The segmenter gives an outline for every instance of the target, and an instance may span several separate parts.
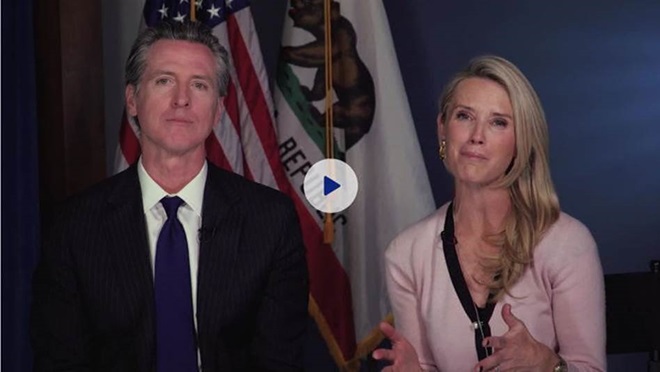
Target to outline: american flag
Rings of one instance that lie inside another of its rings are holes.
[[[242,175],[250,179],[283,191],[288,191],[289,184],[280,162],[273,116],[273,108],[266,70],[264,66],[248,0],[147,0],[144,7],[143,18],[145,26],[153,26],[166,19],[183,22],[193,20],[207,24],[229,53],[231,78],[224,103],[226,109],[220,122],[215,125],[213,132],[206,140],[207,157],[215,165]],[[119,172],[139,160],[140,148],[137,135],[138,129],[134,121],[124,113],[121,124],[119,143],[115,164],[115,171]]]

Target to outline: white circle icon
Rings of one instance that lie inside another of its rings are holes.
[[[305,196],[309,203],[316,209],[325,213],[337,213],[342,211],[349,207],[355,199],[358,191],[358,182],[356,174],[350,166],[342,161],[334,159],[325,159],[314,164],[305,175],[303,187]]]

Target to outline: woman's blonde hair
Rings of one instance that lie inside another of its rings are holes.
[[[508,93],[512,105],[516,147],[515,155],[505,175],[492,186],[507,188],[511,199],[511,208],[501,233],[485,237],[487,241],[500,247],[502,251],[498,257],[484,257],[482,264],[488,272],[495,273],[493,282],[488,284],[493,301],[499,300],[518,281],[527,266],[532,263],[534,249],[547,229],[558,219],[560,211],[558,199],[551,178],[548,162],[548,131],[544,113],[537,94],[527,79],[518,68],[506,59],[496,56],[480,56],[470,61],[467,68],[457,74],[445,88],[439,102],[442,122],[446,123],[448,111],[458,84],[468,78],[484,78],[500,84]]]

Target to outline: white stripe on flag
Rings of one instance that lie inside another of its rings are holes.
[[[239,136],[228,114],[224,112],[219,123],[213,127],[213,133],[216,137],[224,154],[228,161],[232,171],[238,174],[244,175],[243,156],[243,150],[241,146]]]

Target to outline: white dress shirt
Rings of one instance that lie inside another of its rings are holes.
[[[153,276],[155,272],[154,268],[157,242],[161,230],[167,218],[166,212],[160,201],[164,196],[177,196],[185,202],[178,209],[177,216],[185,231],[188,248],[191,282],[193,314],[195,328],[197,331],[197,284],[199,253],[200,248],[199,231],[202,225],[202,212],[204,189],[208,171],[208,166],[206,161],[198,174],[176,194],[169,194],[156,183],[147,172],[143,165],[141,157],[138,163],[138,175],[141,189],[150,253],[150,258]]]

